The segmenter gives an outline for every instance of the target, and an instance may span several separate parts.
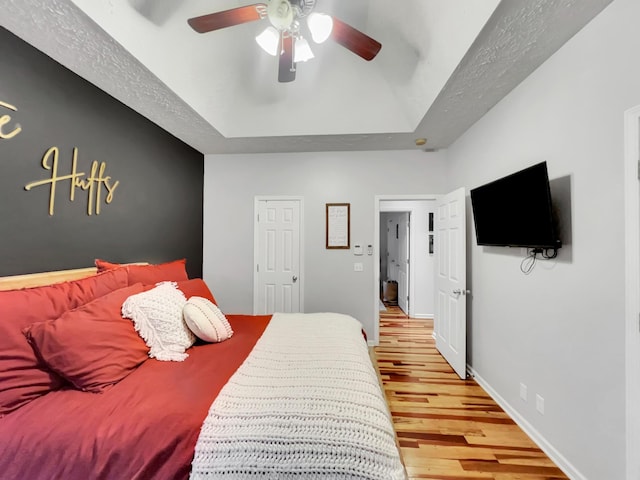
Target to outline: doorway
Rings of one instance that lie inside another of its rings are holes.
[[[386,243],[400,242],[403,230],[401,216],[406,214],[408,232],[404,243],[409,262],[406,271],[406,294],[401,294],[402,288],[398,285],[398,296],[403,295],[408,298],[408,304],[403,311],[415,318],[433,318],[434,308],[435,255],[429,253],[429,212],[435,212],[437,195],[383,195],[375,197],[374,238],[374,254],[373,280],[375,287],[375,329],[371,343],[377,344],[379,339],[380,294],[384,292],[383,281],[392,277],[397,281],[400,276],[400,261],[396,258],[386,257],[388,246],[384,245],[387,238],[384,234],[389,230],[389,239]],[[396,224],[398,229],[398,237],[396,241]]]
[[[383,300],[392,305],[397,305],[407,316],[411,316],[410,302],[411,280],[411,271],[412,267],[410,254],[411,224],[411,212],[384,211],[380,212],[380,271],[381,289],[383,296]]]
[[[432,302],[429,316],[434,318],[434,336],[438,350],[462,379],[466,378],[466,303],[468,291],[466,287],[466,251],[465,188],[460,188],[448,194],[441,195],[376,196],[374,207],[374,251],[378,253],[374,258],[374,299],[375,317],[373,345],[379,344],[380,334],[379,290],[380,282],[380,212],[387,209],[399,211],[410,211],[413,222],[409,255],[415,266],[415,260],[427,258],[432,262],[431,268],[423,269],[412,267],[413,279],[410,283],[410,294],[412,309],[417,308],[417,301],[423,300]],[[421,271],[431,282],[431,289],[416,289],[415,272]],[[430,234],[435,227],[435,249],[432,251]],[[417,210],[421,200],[429,207],[422,211]],[[419,218],[424,226],[422,230],[417,228]],[[431,228],[430,219],[434,217],[435,225]],[[416,317],[415,309],[411,315]]]

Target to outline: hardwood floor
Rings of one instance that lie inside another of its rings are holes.
[[[474,380],[461,381],[437,350],[432,336],[433,322],[429,320],[407,318],[398,307],[388,306],[386,312],[381,312],[380,345],[374,349],[409,479],[426,479],[449,480],[459,479],[532,480],[552,480],[568,478],[526,435]]]

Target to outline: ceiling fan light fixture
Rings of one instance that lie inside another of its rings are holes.
[[[277,56],[280,37],[280,33],[273,26],[269,26],[261,33],[257,36],[255,38],[256,41],[261,48],[270,55]]]
[[[294,63],[305,62],[315,57],[307,40],[302,37],[298,37],[295,41],[294,54]]]
[[[267,13],[270,23],[278,30],[283,31],[289,29],[295,18],[293,6],[289,0],[271,0],[267,8]]]
[[[307,24],[311,33],[312,38],[314,42],[319,44],[322,43],[328,39],[333,29],[333,20],[330,15],[313,12],[307,17]]]

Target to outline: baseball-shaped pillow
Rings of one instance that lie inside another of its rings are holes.
[[[191,331],[199,338],[207,342],[217,343],[225,340],[229,338],[233,335],[233,331],[228,321],[224,315],[214,303],[207,299],[202,297],[194,296],[187,301],[183,308],[183,315],[185,322]]]

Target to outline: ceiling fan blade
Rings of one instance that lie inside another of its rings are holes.
[[[332,39],[357,55],[368,61],[372,60],[378,53],[382,46],[379,42],[344,22],[332,16],[333,22],[333,29],[331,35]]]
[[[255,4],[231,9],[188,19],[188,23],[197,33],[204,33],[224,28],[263,19],[266,15],[267,4],[262,3]]]
[[[296,65],[293,60],[294,56],[294,38],[290,35],[281,35],[281,46],[279,60],[279,68],[278,81],[282,83],[292,82],[296,76]]]

